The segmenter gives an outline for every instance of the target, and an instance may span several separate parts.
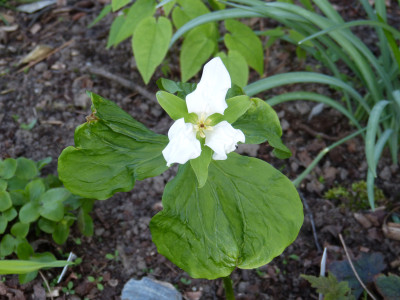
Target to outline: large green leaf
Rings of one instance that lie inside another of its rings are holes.
[[[264,66],[264,59],[263,48],[262,44],[260,40],[250,28],[238,21],[231,19],[225,20],[225,26],[232,34],[225,34],[224,39],[225,45],[230,51],[235,50],[239,52],[246,60],[249,66],[254,69],[261,75],[263,74]]]
[[[179,28],[192,19],[209,12],[209,10],[201,0],[178,0],[178,4],[180,5],[175,7],[172,13],[172,19],[174,24],[176,28]]]
[[[159,17],[158,21],[153,17],[148,17],[141,22],[137,27],[133,36],[132,42],[132,46],[138,69],[145,83],[148,83],[157,66],[162,62],[167,52],[172,35],[172,27],[171,23],[167,18]]]
[[[275,111],[266,103],[262,100],[257,98],[252,98],[252,104],[245,114],[236,121],[232,127],[242,130],[246,137],[245,144],[258,144],[267,141],[274,148],[274,154],[279,158],[287,158],[291,156],[291,151],[281,142],[282,131],[278,117]]]
[[[249,75],[249,71],[248,66],[246,60],[238,51],[232,50],[227,55],[223,52],[218,53],[217,56],[219,56],[223,62],[229,73],[231,77],[232,83],[242,88],[247,85]]]
[[[73,193],[87,198],[102,199],[107,199],[117,192],[122,191],[128,191],[133,188],[135,181],[159,175],[167,169],[166,162],[162,155],[162,151],[166,146],[169,140],[166,136],[157,134],[149,130],[145,126],[134,119],[112,102],[92,93],[93,111],[92,115],[88,117],[88,122],[78,127],[75,132],[75,147],[67,147],[62,153],[58,161],[58,173],[66,188]]]
[[[131,0],[112,0],[112,10],[115,11],[119,10],[121,8],[131,2]]]
[[[208,180],[202,188],[198,188],[195,175],[189,163],[182,166],[174,179],[167,184],[162,200],[164,209],[151,220],[150,227],[153,239],[160,253],[194,277],[212,279],[227,276],[237,267],[245,269],[256,268],[269,262],[283,251],[296,238],[303,221],[302,204],[295,188],[289,179],[264,161],[231,153],[226,160],[214,161],[209,165]]]
[[[208,60],[215,50],[217,46],[218,32],[214,23],[210,23],[198,27],[190,31],[187,36],[184,40],[180,54],[181,72],[182,82],[186,81],[196,74],[200,70],[204,63]]]
[[[114,21],[111,27],[109,36],[107,44],[107,48],[118,44],[129,37],[134,33],[136,28],[141,21],[148,17],[153,15],[155,11],[156,4],[154,0],[137,0],[129,9],[126,16],[118,16]]]

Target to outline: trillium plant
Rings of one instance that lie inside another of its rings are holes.
[[[161,90],[157,94],[157,101],[174,121],[168,132],[168,137],[151,131],[112,102],[92,93],[92,112],[86,122],[75,129],[75,146],[66,147],[59,158],[58,167],[59,177],[71,192],[86,198],[107,199],[117,192],[131,191],[136,181],[159,175],[175,164],[180,164],[176,177],[166,184],[162,199],[163,209],[153,217],[150,223],[152,238],[159,252],[193,277],[211,279],[224,278],[227,299],[234,299],[229,275],[237,268],[252,269],[267,264],[296,239],[303,221],[303,209],[298,193],[289,179],[266,162],[255,158],[240,155],[234,152],[238,143],[255,144],[267,142],[274,148],[273,152],[279,159],[291,156],[290,150],[281,142],[282,129],[275,111],[262,100],[244,95],[239,87],[232,86],[229,74],[220,58],[214,58],[204,66],[202,77],[197,85],[161,79],[157,83]]]

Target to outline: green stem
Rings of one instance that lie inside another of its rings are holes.
[[[224,286],[225,290],[226,300],[235,300],[235,298],[232,285],[232,281],[230,277],[231,276],[226,276],[228,277],[223,277]]]

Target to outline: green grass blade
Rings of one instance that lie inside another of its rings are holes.
[[[379,159],[386,143],[389,139],[394,130],[390,129],[387,129],[382,135],[379,139],[374,148],[374,159],[376,162],[380,160]],[[370,169],[368,169],[367,178],[367,193],[370,206],[373,211],[375,208],[374,189],[374,185],[375,177],[373,171]]]
[[[317,83],[331,85],[338,87],[344,90],[362,105],[367,112],[370,112],[370,108],[361,95],[354,89],[343,81],[331,76],[325,75],[319,73],[309,72],[292,72],[288,73],[280,74],[265,78],[260,80],[246,86],[244,90],[247,95],[252,96],[256,94],[281,85],[299,83]]]
[[[274,105],[290,101],[301,100],[307,100],[316,102],[323,103],[337,110],[347,117],[358,129],[362,129],[360,125],[351,112],[350,112],[344,107],[336,101],[326,96],[311,92],[291,92],[273,97],[265,101],[270,105],[274,107]]]
[[[375,159],[375,143],[376,137],[380,123],[380,117],[384,109],[388,103],[390,102],[386,100],[382,100],[375,104],[370,113],[369,120],[368,120],[366,137],[365,144],[365,149],[368,166],[372,173],[375,178],[376,176],[376,168],[377,162]]]
[[[0,275],[15,274],[24,274],[38,270],[42,268],[62,267],[74,263],[67,261],[59,261],[45,262],[37,261],[17,260],[0,260]]]
[[[223,20],[233,18],[243,18],[260,17],[261,15],[257,13],[246,10],[234,8],[235,9],[228,9],[216,11],[202,15],[193,19],[186,23],[176,31],[171,40],[169,47],[170,47],[182,36],[187,32],[192,29],[200,25],[211,22]]]

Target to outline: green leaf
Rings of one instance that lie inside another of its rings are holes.
[[[118,16],[114,21],[111,27],[109,37],[107,44],[107,48],[118,44],[126,39],[132,35],[135,31],[139,23],[146,18],[153,15],[155,11],[155,6],[156,4],[154,0],[137,0],[129,9],[126,16]]]
[[[64,188],[55,188],[47,191],[41,196],[39,201],[40,205],[39,212],[41,216],[52,221],[56,222],[61,221],[64,215],[64,207],[63,202],[70,196],[70,192]]]
[[[32,247],[25,238],[23,240],[19,242],[16,248],[16,253],[19,259],[27,260],[29,259],[32,254],[33,256],[34,251]]]
[[[242,130],[246,137],[245,144],[258,144],[267,141],[274,148],[274,154],[280,159],[291,157],[291,151],[281,142],[282,131],[278,117],[275,111],[266,103],[262,100],[257,98],[252,98],[252,104],[245,114],[232,124],[234,128]]]
[[[148,83],[156,68],[163,60],[168,50],[169,43],[172,36],[172,26],[170,21],[164,17],[159,17],[157,21],[154,17],[148,17],[139,23],[134,33],[132,41],[132,46],[134,55],[138,69],[145,83]]]
[[[193,170],[196,176],[198,184],[198,188],[202,188],[205,184],[207,180],[208,176],[208,171],[209,165],[211,161],[213,151],[207,146],[203,145],[202,148],[201,155],[195,159],[190,160],[190,163]]]
[[[1,215],[0,218],[0,234],[3,234],[5,231],[7,227],[8,223],[8,222],[7,218],[3,215]]]
[[[159,91],[156,95],[158,101],[161,106],[173,120],[178,120],[178,119],[186,117],[188,114],[187,106],[185,100],[182,99],[172,94],[163,91]]]
[[[131,0],[112,0],[112,4],[111,2],[112,7],[112,11],[114,12],[118,10],[131,2]]]
[[[25,190],[13,190],[9,192],[11,199],[14,206],[21,206],[30,201],[27,195],[26,194]]]
[[[184,100],[185,100],[186,96],[195,90],[195,89],[197,85],[196,83],[190,83],[176,82],[168,79],[162,78],[161,78],[156,82],[159,89],[173,94],[177,94],[178,97]]]
[[[174,24],[176,28],[179,28],[192,19],[193,19],[201,15],[208,13],[209,11],[208,9],[201,0],[179,0],[177,1],[179,5],[175,7],[172,13],[172,19]]]
[[[142,124],[138,122],[112,102],[92,93],[93,111],[92,115],[88,118],[88,122],[78,127],[75,132],[75,147],[69,147],[64,150],[58,160],[58,169],[59,177],[63,182],[65,187],[75,194],[86,198],[105,199],[120,191],[129,191],[133,188],[135,181],[159,175],[167,169],[166,162],[162,155],[162,151],[166,146],[169,140],[166,136],[157,134],[149,130]]]
[[[15,176],[8,180],[8,189],[10,192],[16,190],[21,190],[25,189],[26,185],[28,184],[30,180],[22,179]]]
[[[14,237],[13,237],[9,234],[7,234],[3,236],[3,237],[0,244],[0,256],[7,256],[13,253],[15,245],[16,242]]]
[[[231,19],[227,19],[229,20],[225,20],[225,27],[232,34],[225,34],[224,39],[225,44],[227,48],[231,51],[235,50],[239,52],[246,60],[249,66],[256,70],[262,76],[264,69],[264,57],[263,48],[262,44],[260,40],[250,28],[238,21]]]
[[[47,157],[45,158],[40,160],[36,163],[38,171],[39,169],[39,172],[42,168],[51,163],[52,159],[52,157]]]
[[[183,42],[182,47],[180,54],[181,72],[181,76],[183,83],[189,79],[193,76],[200,70],[204,63],[208,60],[215,50],[217,46],[218,32],[214,23],[210,23],[198,27],[190,31],[186,37]]]
[[[0,191],[4,191],[6,190],[8,185],[6,180],[0,179]]]
[[[29,201],[35,201],[39,199],[41,195],[45,192],[45,188],[46,189],[42,179],[39,178],[30,182],[25,188],[26,193],[29,197]]]
[[[303,221],[302,205],[296,190],[290,180],[264,161],[231,153],[226,160],[212,161],[208,170],[208,180],[202,188],[198,188],[194,172],[188,163],[181,166],[176,177],[166,185],[162,201],[164,209],[151,220],[150,225],[153,240],[159,252],[195,278],[213,279],[227,276],[237,267],[245,269],[255,268],[266,264],[283,251],[296,238]]]
[[[15,208],[11,207],[13,208],[8,209],[8,210],[3,212],[2,214],[7,220],[8,221],[12,221],[18,214]]]
[[[30,180],[38,176],[38,170],[35,162],[31,160],[27,159],[23,157],[21,157],[17,159],[17,167],[14,175],[24,180]]]
[[[216,56],[220,57],[228,71],[231,77],[232,83],[242,88],[247,85],[249,74],[248,65],[245,58],[237,51],[233,50],[227,54],[223,52],[218,53]]]
[[[11,206],[12,208],[12,202],[9,193],[6,191],[0,191],[0,212],[1,212],[8,210]]]
[[[20,284],[25,284],[33,280],[37,277],[38,273],[38,271],[34,271],[29,273],[23,274],[19,274],[18,279]]]
[[[38,222],[38,225],[41,231],[51,234],[54,232],[56,224],[57,223],[50,220],[44,218],[40,218]]]
[[[0,160],[0,178],[9,179],[12,177],[13,177],[17,167],[17,163],[15,159],[9,158],[8,158],[3,161]]]
[[[11,228],[11,232],[15,237],[20,238],[25,238],[29,231],[29,224],[22,223],[20,222],[16,222]]]
[[[351,295],[351,290],[347,282],[343,281],[344,282],[338,282],[337,278],[333,274],[329,272],[327,277],[318,277],[307,275],[301,275],[301,277],[305,279],[311,283],[312,287],[317,289],[317,292],[323,294],[325,300],[355,300],[355,296]]]
[[[244,95],[240,95],[242,96],[237,96],[226,100],[226,102],[228,106],[226,110],[224,112],[224,119],[228,122],[232,124],[248,110],[252,104],[253,103],[248,96]]]
[[[79,230],[86,236],[92,236],[94,228],[93,223],[91,216],[82,209],[80,209],[78,215],[77,222]]]
[[[88,26],[88,28],[90,28],[97,24],[100,21],[109,13],[112,11],[112,8],[110,4],[104,6],[100,13]]]
[[[386,300],[393,300],[400,299],[400,277],[393,274],[389,274],[389,276],[386,276],[382,274],[382,275],[377,276],[376,280],[375,281],[376,286],[379,292],[384,298]]]
[[[60,245],[64,243],[67,239],[69,235],[69,228],[65,222],[64,221],[60,221],[55,227],[55,229],[53,233],[52,232],[52,237],[55,242]]]
[[[0,275],[17,274],[25,274],[42,268],[46,268],[63,267],[66,265],[74,264],[72,262],[64,261],[57,261],[45,262],[25,260],[0,260]]]
[[[39,204],[31,202],[29,202],[23,206],[19,212],[19,218],[22,223],[27,223],[27,224],[37,220],[40,215],[39,211],[40,207]]]

